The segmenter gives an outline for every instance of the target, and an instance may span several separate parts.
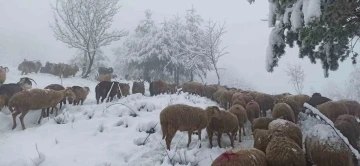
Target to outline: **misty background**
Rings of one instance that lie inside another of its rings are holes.
[[[295,92],[292,84],[287,82],[289,80],[284,71],[287,67],[287,64],[295,62],[301,64],[306,74],[303,93],[310,94],[315,91],[324,91],[329,84],[343,86],[354,67],[349,59],[343,62],[337,71],[331,72],[329,78],[324,78],[320,62],[316,64],[311,64],[309,58],[298,59],[298,47],[286,48],[286,55],[280,60],[279,65],[273,73],[268,73],[265,68],[265,56],[270,29],[267,22],[259,19],[266,19],[268,11],[268,1],[258,1],[251,6],[246,0],[229,0],[225,2],[212,0],[120,0],[119,4],[123,6],[115,17],[112,28],[129,30],[131,34],[138,24],[139,20],[144,19],[144,10],[149,9],[153,12],[152,18],[158,23],[162,22],[165,17],[169,18],[176,14],[180,16],[184,16],[186,12],[193,5],[197,12],[205,20],[211,19],[220,23],[226,21],[227,32],[223,37],[223,46],[228,46],[227,50],[229,54],[221,58],[219,62],[219,67],[226,69],[221,71],[222,84],[227,84],[229,81],[238,79],[243,81],[250,85],[257,90],[267,93]],[[50,4],[56,2],[53,0],[32,1],[26,0],[0,0],[0,64],[15,67],[22,62],[25,57],[28,60],[40,60],[43,64],[47,61],[55,63],[62,62],[68,62],[75,54],[76,49],[70,49],[63,43],[55,39],[50,25],[53,21],[53,16]],[[126,37],[118,41],[111,44],[103,49],[105,55],[114,61],[115,57],[113,50],[122,45]],[[213,71],[207,77],[208,84],[217,82],[216,77]],[[360,51],[359,46],[356,50]]]

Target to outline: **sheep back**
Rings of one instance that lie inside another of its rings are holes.
[[[243,99],[239,98],[235,99],[232,103],[232,105],[240,105],[244,107],[245,108],[246,107],[246,103]]]
[[[238,123],[240,127],[244,127],[242,126],[247,122],[248,118],[247,117],[247,113],[245,109],[245,108],[240,105],[236,105],[232,106],[229,110],[229,112],[233,113],[237,118],[238,119]]]
[[[294,123],[286,120],[280,119],[276,119],[269,124],[268,129],[272,132],[282,132],[289,138],[295,141],[300,148],[302,148],[302,133],[300,127]]]
[[[310,129],[305,139],[305,147],[307,158],[314,164],[318,166],[354,166],[352,159],[352,154],[350,150],[347,146],[343,141],[335,132],[330,126],[322,124],[317,124]]]
[[[150,85],[149,89],[150,93],[151,96],[158,95],[164,93],[166,93],[167,89],[167,83],[165,81],[161,80],[154,80],[156,81],[152,81],[150,84]]]
[[[259,104],[260,108],[263,113],[263,116],[266,116],[266,111],[268,110],[272,110],[274,106],[274,100],[272,96],[268,94],[262,94],[264,93],[260,94],[255,98],[255,101]]]
[[[347,107],[348,110],[350,115],[352,115],[356,117],[359,117],[360,115],[360,106],[359,102],[352,100],[340,100],[337,102],[339,102],[343,104]]]
[[[277,102],[280,103],[280,102],[288,104],[291,108],[292,112],[293,111],[295,119],[295,123],[297,123],[299,112],[300,114],[300,111],[298,103],[296,101],[289,97],[284,97]]]
[[[255,119],[254,118],[252,125],[252,131],[254,131],[256,129],[263,129],[268,130],[268,126],[274,119],[270,117],[260,117]]]
[[[272,137],[271,136],[271,132],[270,130],[260,129],[255,129],[253,133],[254,141],[254,148],[258,149],[265,153],[266,153],[266,148],[270,141]]]
[[[191,94],[200,95],[198,96],[203,96],[204,92],[204,87],[201,83],[193,82],[185,82],[187,83],[183,83],[183,87],[182,87],[183,92],[187,92]]]
[[[345,105],[341,103],[333,101],[329,101],[327,102],[326,102],[317,106],[317,109],[328,118],[333,122],[335,122],[336,118],[340,116],[340,115],[347,114],[349,113]]]
[[[297,102],[299,107],[299,110],[302,112],[304,112],[306,109],[303,107],[304,103],[309,101],[310,100],[310,96],[303,94],[296,94],[298,95],[294,95],[288,96]]]
[[[274,107],[272,113],[272,117],[275,119],[279,118],[287,120],[295,123],[295,118],[294,113],[289,105],[285,103],[277,103]]]
[[[358,150],[357,142],[359,139],[359,135],[360,129],[359,124],[356,119],[355,116],[346,114],[342,115],[341,115],[335,120],[334,124],[335,128],[336,128],[347,138],[349,142],[354,148]]]
[[[247,103],[246,107],[246,111],[248,116],[248,119],[252,124],[253,120],[253,119],[258,118],[259,118],[260,114],[260,108],[257,102],[253,100],[251,100],[251,101]]]
[[[257,149],[253,148],[249,148],[243,149],[237,148],[223,153],[219,156],[212,162],[211,166],[268,166],[265,154],[261,151]]]
[[[213,116],[210,120],[210,121],[207,127],[207,131],[214,131],[224,133],[237,132],[239,128],[239,124],[237,116],[232,113],[225,111],[221,111],[216,115],[218,116]]]

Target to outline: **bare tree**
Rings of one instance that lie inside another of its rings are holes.
[[[203,45],[203,49],[201,50],[199,54],[205,56],[211,63],[217,75],[218,81],[218,85],[220,85],[220,80],[219,69],[217,64],[220,58],[229,53],[224,50],[228,47],[222,47],[221,49],[220,45],[223,43],[221,37],[227,32],[226,30],[225,23],[222,25],[218,26],[218,23],[213,23],[210,19],[205,27],[204,34],[200,36],[200,41],[201,41]]]
[[[288,64],[288,66],[287,70],[285,70],[286,73],[289,78],[289,82],[293,84],[294,87],[296,92],[300,94],[302,92],[304,85],[303,85],[305,77],[304,71],[300,64],[295,64],[295,63],[293,64]]]
[[[112,41],[117,41],[128,34],[128,32],[124,30],[109,30],[113,21],[113,18],[119,10],[121,6],[118,6],[118,0],[56,0],[56,5],[52,6],[55,22],[51,27],[57,40],[59,40],[65,43],[71,48],[76,48],[84,52],[84,58],[87,68],[82,78],[88,77],[94,62],[95,56],[101,47],[109,45]]]

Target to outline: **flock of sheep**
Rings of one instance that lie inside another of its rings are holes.
[[[218,145],[221,149],[221,139],[223,132],[229,136],[232,148],[237,138],[241,143],[241,135],[245,135],[245,122],[250,121],[254,142],[254,147],[245,149],[235,149],[225,152],[213,161],[212,166],[232,165],[281,166],[304,166],[312,163],[318,166],[351,166],[358,162],[353,159],[351,150],[342,142],[336,142],[338,137],[330,127],[322,124],[315,125],[307,135],[303,146],[303,134],[298,124],[298,116],[300,112],[305,112],[304,102],[318,108],[320,112],[334,122],[335,126],[349,141],[354,148],[358,150],[357,142],[360,135],[360,128],[356,118],[360,116],[360,105],[357,101],[347,100],[333,101],[315,92],[311,97],[303,94],[293,95],[286,93],[274,95],[253,91],[248,91],[216,85],[209,85],[193,82],[188,82],[181,85],[169,84],[161,80],[150,81],[149,91],[151,96],[166,93],[174,94],[181,91],[209,98],[219,103],[223,110],[216,106],[210,106],[205,109],[181,104],[170,105],[162,110],[160,114],[160,121],[163,137],[166,142],[166,148],[170,150],[171,142],[177,131],[188,131],[188,148],[193,133],[197,132],[199,141],[201,138],[201,132],[205,127],[208,134],[210,147],[213,147],[212,141],[213,135],[217,135]],[[14,130],[17,126],[15,118],[21,113],[19,117],[23,131],[25,127],[23,119],[30,110],[42,110],[38,123],[40,123],[42,118],[49,116],[49,108],[56,110],[55,117],[59,108],[55,106],[68,103],[76,105],[83,104],[91,90],[87,87],[73,86],[68,88],[58,84],[52,84],[42,89],[32,88],[32,78],[23,77],[16,83],[1,84],[0,89],[0,109],[7,106],[12,114]],[[106,102],[112,101],[115,96],[119,98],[130,94],[130,88],[129,84],[111,81],[113,69],[108,68],[99,68],[99,75],[111,75],[104,80],[98,78],[99,82],[95,89],[97,104],[107,99]],[[18,66],[22,73],[36,72],[41,70],[55,74],[56,64],[48,64],[43,68],[35,62],[25,60]],[[145,82],[135,81],[132,87],[132,94],[138,93],[145,94]],[[7,68],[0,67],[0,83],[5,82]],[[266,110],[271,110],[271,117],[266,116]],[[60,75],[65,75],[64,67]],[[318,135],[320,130],[323,135]],[[304,147],[306,153],[302,152]],[[309,113],[310,117],[314,115]]]
[[[241,143],[241,130],[243,130],[245,135],[244,125],[248,120],[251,124],[254,140],[254,148],[236,148],[226,152],[219,156],[213,161],[212,166],[228,166],[232,165],[257,166],[305,166],[313,164],[319,166],[355,166],[358,162],[351,150],[335,132],[331,127],[323,124],[318,124],[312,127],[305,136],[304,148],[303,145],[303,134],[298,124],[298,116],[301,111],[305,113],[304,102],[312,106],[319,109],[320,112],[333,122],[335,127],[349,140],[350,145],[359,150],[357,144],[360,134],[360,128],[356,118],[359,117],[360,109],[360,105],[357,101],[347,100],[333,101],[325,97],[318,93],[314,93],[311,97],[303,94],[293,95],[286,93],[274,95],[253,91],[245,91],[240,89],[230,88],[214,85],[203,85],[200,83],[191,82],[182,84],[182,91],[202,96],[205,96],[218,102],[221,106],[228,110],[221,110],[216,106],[210,106],[205,109],[181,104],[171,105],[162,110],[160,114],[160,122],[167,149],[170,150],[171,143],[172,139],[177,131],[187,131],[189,137],[187,146],[190,146],[192,132],[197,131],[199,142],[201,139],[201,130],[205,128],[208,135],[210,147],[213,147],[212,140],[213,134],[216,133],[218,145],[221,149],[221,137],[224,132],[230,137],[231,145],[233,148],[236,135]],[[271,110],[271,117],[266,117],[266,110]],[[166,91],[166,85],[164,89],[155,91]],[[315,115],[307,112],[310,117]]]

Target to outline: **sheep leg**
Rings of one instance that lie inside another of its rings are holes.
[[[44,108],[41,112],[38,122],[39,125],[41,123],[41,119],[44,117],[45,113],[45,109]]]
[[[52,108],[55,108],[55,112],[56,110],[55,114],[55,118],[58,114],[58,109],[56,106]]]
[[[207,129],[208,136],[209,140],[210,148],[214,147],[213,146],[212,141],[213,135],[213,131]]]
[[[24,124],[23,120],[25,116],[29,111],[30,110],[24,110],[20,116],[19,118],[21,123],[22,129],[25,130],[26,128]]]
[[[191,137],[193,132],[194,131],[190,130],[188,132],[188,142],[187,146],[188,148],[191,142]]]
[[[16,111],[19,109],[16,108],[15,112],[12,113],[13,123],[12,130],[14,130],[16,128],[17,124],[16,125],[16,120],[17,114],[18,116],[21,112]]]
[[[220,132],[218,132],[217,143],[218,141],[218,145],[221,149],[222,148],[221,145],[221,141],[222,133]]]
[[[201,129],[199,129],[198,132],[198,138],[200,142],[199,148],[201,148]]]
[[[242,142],[241,137],[241,128],[243,127],[239,126],[239,142]]]
[[[83,105],[84,100],[81,100],[81,105]]]
[[[170,131],[166,137],[166,142],[167,148],[170,152],[170,148],[171,142],[175,134],[176,133],[171,132]]]
[[[242,126],[243,131],[243,135],[246,136],[245,129],[245,128],[246,127]]]
[[[236,133],[236,131],[231,133],[233,135],[230,135],[230,133],[227,133],[227,134],[229,137],[231,144],[231,145],[234,149],[234,133]]]

